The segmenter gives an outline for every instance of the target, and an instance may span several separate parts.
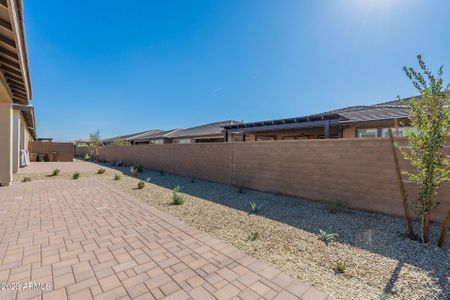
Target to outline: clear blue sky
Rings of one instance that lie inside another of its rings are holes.
[[[420,52],[433,69],[442,64],[448,66],[446,70],[450,75],[450,1],[380,0],[326,0],[304,1],[296,0],[156,1],[67,1],[53,0],[37,1],[25,0],[25,18],[38,136],[65,140],[86,137],[98,128],[104,137],[156,128],[166,129],[191,126],[227,119],[250,121],[299,116],[357,104],[370,104],[413,95],[415,91],[402,72],[402,65],[415,65],[415,55]]]

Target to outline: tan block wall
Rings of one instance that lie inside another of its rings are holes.
[[[39,153],[44,154],[42,153],[56,152],[56,156],[55,160],[63,162],[72,162],[74,155],[74,145],[71,143],[60,143],[46,142],[31,141],[29,144],[29,153]]]
[[[90,154],[90,150],[89,147],[75,147],[75,155],[78,156],[83,157],[87,154]]]
[[[389,140],[382,138],[375,139],[340,139],[261,142],[172,145],[143,145],[101,148],[100,157],[109,160],[121,160],[176,174],[245,187],[257,190],[294,196],[314,200],[328,201],[335,200],[341,201],[350,207],[400,216],[403,215],[402,203],[397,181]],[[435,221],[442,222],[450,206],[450,185],[445,183],[438,196],[441,204],[431,218]],[[413,184],[406,184],[411,201],[415,196]],[[401,164],[402,168],[408,168],[408,163],[402,160]],[[399,143],[404,143],[405,139],[399,139]]]

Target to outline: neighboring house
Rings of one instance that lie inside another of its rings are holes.
[[[137,145],[138,144],[168,144],[172,143],[172,139],[169,137],[173,134],[184,129],[175,129],[171,130],[151,130],[128,138],[131,144]]]
[[[383,137],[387,136],[388,128],[392,128],[396,135],[402,136],[409,125],[409,113],[402,100],[396,100],[373,105],[361,106],[354,106],[335,110],[319,114],[294,118],[255,122],[236,124],[225,126],[225,134],[227,141],[253,141],[276,140],[288,140],[311,139],[334,138],[373,137]]]
[[[20,155],[24,153],[28,148],[28,141],[36,139],[34,109],[31,103],[32,94],[27,52],[26,41],[24,30],[24,20],[21,0],[4,0],[0,2],[0,185],[5,186],[9,185],[12,180],[12,173],[17,172],[20,166]]]
[[[87,147],[89,144],[89,139],[77,139],[79,140],[71,141],[76,147]]]
[[[211,123],[199,126],[178,130],[168,135],[168,136],[174,144],[204,143],[213,142],[225,142],[224,127],[239,124],[241,122],[232,120],[226,120],[228,121],[223,121]]]
[[[145,131],[143,132],[141,132],[129,134],[117,136],[105,139],[102,140],[102,144],[105,146],[109,146],[113,144],[118,141],[128,141],[128,137],[129,138],[136,135],[141,134],[145,132],[147,131]]]
[[[53,138],[38,138],[37,141],[42,142],[52,142],[53,140]]]

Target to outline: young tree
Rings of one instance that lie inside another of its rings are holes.
[[[441,66],[438,71],[437,77],[428,69],[421,56],[417,56],[419,66],[421,71],[417,71],[410,67],[404,67],[403,69],[406,75],[412,82],[415,87],[419,92],[421,97],[410,99],[407,103],[410,110],[410,115],[411,125],[414,129],[407,132],[409,149],[403,152],[404,157],[412,163],[413,169],[409,172],[405,172],[413,182],[417,183],[419,188],[418,197],[416,203],[417,213],[421,221],[421,240],[425,243],[429,242],[429,228],[431,211],[440,204],[433,199],[443,181],[447,181],[449,174],[449,160],[445,153],[444,148],[450,129],[449,85],[445,86],[442,79],[443,67]]]
[[[95,132],[90,134],[88,145],[93,159],[97,159],[98,157],[98,150],[102,143],[99,130],[98,130]]]

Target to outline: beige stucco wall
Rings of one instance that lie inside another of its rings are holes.
[[[356,128],[354,127],[350,127],[352,128],[345,128],[343,131],[343,138],[355,138],[356,136]]]
[[[12,124],[13,116],[12,107],[12,103],[4,102],[0,102],[0,185],[9,185],[12,179],[12,130],[13,122]]]
[[[16,174],[19,168],[20,154],[19,156],[20,150],[20,144],[21,136],[20,138],[22,124],[21,123],[21,112],[18,110],[13,109],[13,117],[12,124],[13,122],[12,137],[12,172]]]
[[[0,185],[9,185],[12,179],[12,156],[11,158],[12,150],[12,121],[13,117],[12,106],[12,101],[10,93],[8,89],[5,81],[3,75],[0,74]]]

